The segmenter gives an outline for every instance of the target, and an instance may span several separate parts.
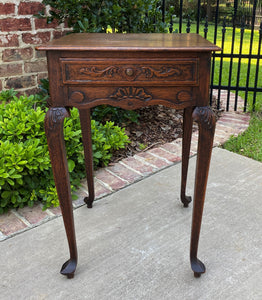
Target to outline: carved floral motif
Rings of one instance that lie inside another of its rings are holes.
[[[173,90],[172,96],[166,98],[166,95],[156,94],[149,89],[142,87],[121,87],[117,87],[112,90],[108,93],[99,93],[89,94],[88,90],[79,90],[75,89],[69,93],[70,105],[78,105],[96,103],[104,104],[109,103],[116,102],[118,106],[124,105],[124,106],[128,105],[129,107],[143,106],[151,101],[161,100],[163,102],[173,105],[183,105],[193,100],[192,90],[186,89],[177,89],[175,93]]]
[[[148,94],[144,89],[144,88],[129,87],[125,87],[123,88],[118,88],[113,95],[109,96],[110,98],[114,100],[121,101],[129,99],[131,99],[143,101],[148,101],[152,99],[152,95]]]
[[[56,127],[60,126],[61,121],[66,117],[70,115],[69,114],[65,107],[54,107],[52,108],[50,108],[47,113],[48,127],[51,131],[52,130],[56,129]]]
[[[79,71],[80,75],[84,75],[89,76],[95,78],[110,78],[119,77],[115,79],[123,78],[127,80],[132,81],[139,77],[152,78],[166,78],[175,76],[179,76],[183,73],[183,69],[179,67],[175,66],[163,66],[156,68],[149,66],[136,67],[132,67],[132,72],[130,73],[131,68],[126,66],[122,67],[111,66],[104,68],[98,68],[96,65],[91,67],[82,67]]]
[[[196,107],[193,113],[193,116],[196,122],[197,122],[209,130],[213,129],[215,124],[215,118],[214,114],[212,110],[209,106],[205,106],[203,107]]]
[[[115,74],[119,72],[119,68],[115,67],[116,66],[111,66],[101,70],[94,66],[92,67],[84,67],[79,70],[80,74],[83,75],[90,75],[94,77],[103,77],[108,76],[106,77],[112,78]]]
[[[150,67],[141,67],[142,73],[144,73],[147,78],[154,78],[152,77],[160,78],[164,78],[172,76],[179,76],[182,74],[183,70],[177,67],[163,66],[159,69],[157,69]]]

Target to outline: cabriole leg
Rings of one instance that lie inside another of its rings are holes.
[[[192,133],[192,127],[193,121],[192,117],[193,107],[189,107],[184,109],[183,124],[183,129],[182,150],[182,164],[181,185],[181,191],[180,198],[181,196],[181,201],[184,205],[184,207],[188,207],[188,205],[192,200],[191,196],[186,196],[186,186],[188,170],[189,157],[190,153],[190,149]]]
[[[207,182],[212,149],[213,145],[213,141],[215,129],[215,117],[213,112],[210,107],[195,107],[193,114],[193,119],[198,123],[199,129],[198,149],[195,182],[194,201],[192,221],[191,242],[190,253],[191,267],[194,273],[194,277],[200,277],[205,271],[205,266],[197,257],[198,246],[199,240],[202,217]]]
[[[92,140],[91,123],[90,114],[90,110],[89,108],[87,109],[79,109],[80,118],[82,133],[84,149],[85,161],[85,166],[87,179],[88,191],[88,197],[85,197],[84,201],[86,202],[88,208],[92,208],[92,204],[94,200],[95,196],[94,188],[93,171],[93,165],[92,144]]]
[[[45,128],[50,156],[53,172],[53,174],[57,191],[61,209],[69,247],[70,255],[70,259],[64,263],[60,272],[61,274],[65,275],[69,278],[73,278],[77,263],[77,252],[75,232],[73,214],[71,194],[70,183],[68,169],[63,131],[63,126],[64,118],[70,116],[65,107],[55,107],[49,109],[45,118]]]

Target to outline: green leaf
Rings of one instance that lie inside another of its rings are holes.
[[[68,168],[69,172],[72,172],[74,170],[75,166],[75,162],[73,160],[69,159],[68,162]]]
[[[1,195],[2,198],[5,199],[10,197],[11,193],[10,191],[4,191]]]
[[[13,186],[14,185],[14,181],[9,178],[6,179],[9,184]]]

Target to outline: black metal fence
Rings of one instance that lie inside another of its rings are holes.
[[[211,75],[211,102],[213,90],[218,90],[217,105],[219,109],[221,105],[221,92],[224,91],[227,93],[225,106],[227,110],[233,106],[234,110],[240,109],[238,101],[238,95],[244,100],[242,107],[244,111],[249,110],[261,109],[262,105],[262,51],[261,47],[262,33],[262,0],[197,0],[193,1],[185,0],[162,0],[161,4],[163,21],[168,21],[170,24],[170,32],[195,32],[201,34],[207,39],[221,47],[222,51],[219,53],[214,53],[211,64],[212,68]],[[231,91],[235,94],[234,99],[234,103],[230,103],[231,99],[230,95]]]

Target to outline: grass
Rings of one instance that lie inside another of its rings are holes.
[[[256,112],[252,114],[249,127],[246,131],[237,137],[232,136],[222,147],[228,150],[253,159],[262,162],[262,94],[257,92],[256,99],[256,103],[255,107]],[[239,63],[240,65],[239,86],[245,87],[247,83],[247,79],[248,59],[233,59],[231,82],[229,80],[230,58],[224,58],[221,79],[221,85],[232,86],[236,86],[237,82],[237,74]],[[231,53],[232,41],[233,28],[227,27],[226,32],[224,46],[224,53]],[[242,54],[250,54],[250,46],[251,30],[246,29],[243,37]],[[251,59],[250,76],[248,82],[248,87],[254,87],[256,70],[258,61],[257,59]],[[259,30],[254,31],[252,53],[255,55],[262,54],[262,48],[258,54],[259,44]],[[241,32],[239,28],[235,30],[235,39],[233,52],[236,54],[240,53],[240,42]],[[214,83],[218,85],[219,81],[220,59],[216,58],[215,64]],[[248,110],[253,112],[253,92],[249,92],[247,96],[248,102]],[[222,26],[218,26],[217,37],[216,44],[221,47],[222,45]],[[260,58],[257,87],[262,87],[262,62]],[[207,28],[209,29],[207,39],[214,43],[214,33],[215,27],[211,25]],[[204,37],[204,26],[202,25],[199,30],[199,33]],[[196,24],[191,24],[191,32],[196,32]],[[238,96],[245,97],[245,92],[240,91]],[[183,33],[186,31],[186,27],[184,23]]]
[[[231,137],[222,147],[228,150],[240,154],[258,161],[262,162],[262,113],[254,113],[251,118],[250,125],[246,131],[237,137]]]
[[[224,48],[224,53],[231,53],[232,40],[233,28],[231,27],[226,27],[225,39]],[[242,53],[245,54],[249,54],[250,49],[249,44],[250,46],[251,30],[249,29],[245,29],[244,33],[243,46]],[[241,31],[240,28],[236,28],[235,31],[234,53],[238,53],[239,52],[240,42],[240,35]],[[253,54],[257,54],[258,50],[259,34],[259,30],[254,30],[252,53]],[[208,27],[207,40],[214,42],[214,38],[215,26],[211,24]],[[221,48],[222,44],[222,26],[218,24],[217,34],[216,45],[220,46]],[[199,30],[199,34],[203,36],[204,36],[204,25],[200,24]],[[191,24],[191,33],[196,32],[196,24]],[[183,24],[182,31],[184,34],[186,31],[186,24]],[[178,23],[173,26],[174,30],[178,29]],[[261,55],[262,51],[261,49],[260,53]]]
[[[221,85],[230,86],[236,86],[238,69],[238,65],[240,64],[239,87],[245,87],[247,83],[248,59],[233,59],[231,80],[229,82],[230,58],[224,58],[223,63],[221,81]],[[233,29],[232,27],[226,27],[226,30],[224,46],[224,53],[231,53]],[[242,54],[249,54],[250,50],[251,29],[245,29],[243,39],[242,49],[241,50]],[[257,59],[251,59],[250,75],[248,82],[248,87],[255,87],[255,82],[256,70],[258,61]],[[262,46],[258,54],[259,45],[259,30],[254,30],[252,53],[253,55],[262,54]],[[235,34],[235,39],[233,53],[236,54],[240,53],[240,48],[241,30],[236,27]],[[215,59],[214,84],[219,84],[220,57]],[[214,37],[215,25],[209,25],[208,30],[207,39],[212,42],[214,42]],[[256,103],[255,110],[261,110],[262,106],[262,93],[256,93]],[[253,111],[253,103],[254,97],[253,92],[248,92],[247,98],[248,100],[248,110]],[[216,44],[221,47],[222,45],[222,25],[218,26]],[[262,88],[262,62],[260,58],[259,67],[257,86]],[[201,23],[199,30],[200,35],[204,36],[204,25]],[[191,24],[191,32],[196,32],[196,24]],[[238,95],[245,99],[245,92],[240,91]],[[182,32],[186,32],[186,25],[183,23]],[[174,24],[174,30],[178,28],[178,24]]]

